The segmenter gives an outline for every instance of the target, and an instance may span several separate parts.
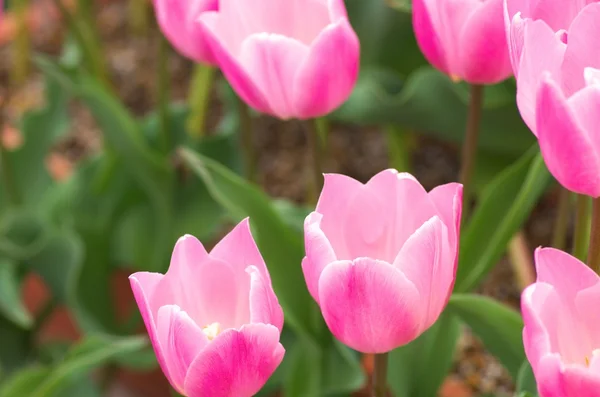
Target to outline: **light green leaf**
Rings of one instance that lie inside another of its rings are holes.
[[[519,392],[525,392],[529,393],[533,396],[537,394],[537,386],[535,377],[532,370],[531,366],[528,361],[524,361],[519,371],[518,376],[516,380],[516,390]]]

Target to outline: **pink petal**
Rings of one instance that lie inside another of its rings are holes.
[[[526,26],[529,21],[522,19],[520,13],[511,17],[507,7],[508,1],[505,0],[504,4],[505,20],[507,36],[508,49],[514,76],[517,80],[520,68],[521,58],[524,42],[524,38]]]
[[[329,113],[341,105],[349,96],[352,91],[358,76],[360,47],[358,38],[347,20],[343,18],[325,28],[311,45],[308,55],[303,61],[293,82],[293,87],[295,116],[301,119],[320,117]]]
[[[421,313],[422,317],[421,331],[425,330],[435,322],[447,303],[453,288],[456,272],[456,249],[449,245],[448,230],[439,217],[435,216],[426,222],[409,237],[395,260],[393,265],[397,268],[415,285],[421,297],[421,305],[426,309]]]
[[[199,19],[203,34],[206,36],[206,40],[212,51],[223,73],[235,91],[248,105],[261,112],[266,113],[273,113],[264,94],[258,87],[248,72],[244,69],[236,58],[237,52],[231,52],[236,50],[236,42],[229,44],[226,42],[233,39],[227,37],[227,33],[222,32],[218,29],[219,15],[217,12],[206,12],[201,15]]]
[[[159,308],[153,310],[150,305],[151,298],[158,284],[164,276],[158,273],[138,272],[133,274],[129,277],[130,283],[134,296],[148,333],[149,338],[151,342],[158,362],[165,376],[173,383],[170,379],[169,370],[163,352],[160,340],[157,333],[156,318]]]
[[[466,20],[458,41],[462,44],[460,51],[461,75],[467,82],[474,84],[494,84],[506,79],[512,74],[512,69],[509,56],[503,14],[503,0],[487,0],[479,4]]]
[[[296,110],[294,106],[294,81],[299,68],[309,52],[309,48],[298,40],[277,34],[259,33],[250,36],[243,41],[239,60],[254,83],[266,97],[269,104],[270,113],[282,119],[288,119],[296,116]]]
[[[165,276],[166,277],[176,282],[189,279],[194,277],[200,263],[208,259],[208,255],[202,243],[196,238],[190,235],[184,235],[183,237],[179,238],[175,245],[172,255],[169,268]]]
[[[456,183],[449,183],[435,188],[429,192],[429,198],[433,203],[444,225],[448,228],[449,242],[451,247],[457,246],[460,234],[460,230],[462,207],[463,185]]]
[[[541,397],[563,397],[570,396],[566,391],[564,379],[561,373],[563,365],[562,365],[559,354],[553,354],[543,357],[537,365],[533,367],[539,393]],[[579,397],[577,394],[574,395]]]
[[[542,303],[549,301],[554,304],[559,303],[558,297],[555,292],[549,284],[537,282],[529,286],[523,291],[521,299],[521,309],[525,326],[523,330],[523,341],[526,354],[528,359],[536,373],[538,362],[546,355],[557,351],[558,347],[556,321],[552,321],[552,317],[548,317],[548,307]],[[548,328],[554,329],[552,334]]]
[[[282,361],[285,351],[283,347],[279,342],[280,332],[275,326],[263,324],[247,324],[239,330],[228,330],[222,333],[207,346],[190,366],[185,383],[185,393],[191,397],[205,396],[216,397],[251,397],[259,391]]]
[[[600,71],[586,67],[585,75],[591,84],[576,93],[568,100],[569,106],[572,110],[583,131],[588,135],[592,143],[590,150],[594,151],[597,156],[600,149],[600,130],[598,126],[600,122],[600,114],[598,110],[600,106],[600,84],[594,82],[595,76],[600,76]]]
[[[598,22],[600,19],[600,3],[596,3],[585,7],[574,20],[569,30],[568,39],[568,43],[562,66],[562,87],[567,98],[586,85],[584,79],[584,68],[589,67],[600,68],[600,39],[600,25]]]
[[[198,17],[205,11],[213,11],[218,9],[218,0],[154,0],[156,15],[161,30],[178,51],[187,57],[197,62],[215,64],[216,61],[210,50],[205,40],[197,21]]]
[[[517,87],[517,104],[521,115],[528,126],[535,135],[539,135],[536,124],[536,97],[543,73],[546,70],[555,81],[559,81],[560,71],[560,67],[566,46],[548,26],[542,21],[535,21],[525,25],[524,42],[518,74]]]
[[[600,279],[593,286],[579,291],[574,302],[574,311],[579,319],[578,324],[578,332],[571,335],[572,340],[577,335],[581,333],[582,337],[577,338],[587,351],[586,354],[587,358],[591,360],[593,351],[600,348],[600,321],[600,311],[598,310],[598,304],[600,301]],[[600,370],[600,360],[597,359],[595,364]]]
[[[600,196],[600,163],[592,142],[578,121],[560,89],[547,75],[539,89],[536,113],[538,139],[542,154],[549,170],[558,181],[568,189],[578,193],[596,197]]]
[[[169,379],[174,388],[181,393],[184,389],[184,383],[189,366],[199,353],[209,342],[206,336],[194,321],[183,311],[177,306],[173,305],[168,305],[160,308],[158,312],[157,323],[157,334],[162,350],[165,362],[169,369]]]
[[[584,7],[587,4],[597,1],[598,0],[573,0],[566,2],[563,0],[541,0],[533,3],[536,5],[531,7],[531,18],[544,20],[555,32],[562,29],[568,29],[573,20]]]
[[[598,397],[598,390],[600,390],[600,375],[596,372],[583,366],[568,366],[564,371],[559,378],[562,382],[565,393],[563,396],[590,397]]]
[[[316,212],[322,214],[321,229],[329,241],[338,259],[345,258],[350,258],[346,244],[343,227],[348,209],[349,202],[357,192],[361,190],[363,185],[359,182],[347,176],[340,174],[324,174],[324,185],[316,208]]]
[[[367,258],[360,258],[353,261],[340,261],[332,263],[324,269],[319,282],[320,305],[325,321],[335,337],[352,348],[364,353],[384,353],[408,343],[420,334],[420,323],[425,307],[415,286],[399,271],[388,263]]]
[[[319,298],[318,287],[320,275],[325,267],[337,259],[333,250],[329,242],[321,229],[321,223],[323,216],[317,212],[313,212],[307,216],[304,225],[304,229],[306,256],[302,262],[302,267],[306,283],[309,291],[313,298],[318,302]]]
[[[284,320],[283,312],[269,280],[266,280],[255,266],[250,266],[247,270],[251,276],[250,299],[250,322],[255,323],[261,323],[274,325],[281,332]]]
[[[446,59],[445,49],[440,38],[433,25],[432,18],[427,7],[427,0],[413,0],[412,5],[412,15],[413,27],[416,39],[421,51],[427,60],[436,68],[446,74],[450,74],[450,69]]]

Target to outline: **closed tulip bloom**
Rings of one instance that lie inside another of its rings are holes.
[[[600,196],[600,115],[597,111],[600,106],[600,3],[594,3],[583,7],[568,27],[568,31],[562,30],[556,32],[543,20],[519,20],[519,15],[515,16],[514,23],[522,25],[522,46],[511,49],[519,59],[517,78],[517,102],[521,115],[538,138],[542,154],[549,169],[556,179],[569,190],[594,197]]]
[[[186,57],[198,63],[211,64],[216,64],[216,61],[207,43],[204,35],[201,30],[200,24],[198,20],[201,14],[207,11],[213,11],[218,10],[219,0],[154,0],[155,13],[160,29],[176,50]]]
[[[597,312],[600,307],[600,278],[589,268],[579,260],[561,251],[549,248],[537,250],[535,255],[537,272],[537,281],[525,289],[522,295],[521,303],[524,321],[523,340],[527,357],[533,369],[541,397],[598,397],[600,393],[600,317]]]
[[[363,353],[383,353],[408,343],[418,337],[436,321],[448,301],[455,281],[462,196],[462,185],[453,183],[437,187],[428,193],[413,176],[393,170],[385,170],[376,175],[365,185],[344,175],[326,174],[324,186],[315,211],[306,218],[304,226],[306,254],[302,266],[308,289],[320,307],[324,318],[333,335],[347,345]]]
[[[349,96],[357,79],[359,67],[359,41],[348,20],[343,0],[259,0],[253,1],[231,0],[221,0],[218,12],[203,13],[200,18],[212,49],[224,74],[238,95],[249,105],[258,111],[284,119],[294,118],[307,119],[325,115],[341,105]]]
[[[432,65],[455,80],[464,80],[472,84],[495,84],[511,76],[512,72],[507,46],[503,13],[503,0],[413,0],[413,25],[417,41],[424,55]]]
[[[169,269],[166,274],[139,272],[130,276],[131,285],[161,369],[177,392],[189,397],[248,397],[257,393],[282,361],[284,349],[279,340],[283,322],[283,313],[271,285],[270,276],[250,232],[248,220],[244,220],[225,237],[208,254],[198,239],[187,235],[179,239],[174,249]]]

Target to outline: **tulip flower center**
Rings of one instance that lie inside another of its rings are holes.
[[[585,358],[585,363],[586,367],[589,367],[590,363],[589,357],[587,355]]]
[[[209,340],[212,340],[218,336],[218,335],[221,331],[221,326],[219,323],[215,322],[215,323],[210,324],[202,328],[202,330]]]

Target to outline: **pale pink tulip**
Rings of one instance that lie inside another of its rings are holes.
[[[271,285],[270,276],[251,234],[248,220],[244,220],[224,238],[208,253],[197,239],[189,235],[180,238],[174,249],[169,270],[166,274],[139,272],[130,276],[131,285],[160,366],[173,387],[180,393],[189,397],[248,397],[258,392],[282,361],[284,349],[279,340],[283,322],[283,313]]]
[[[600,196],[600,114],[597,110],[600,105],[600,12],[600,1],[581,8],[568,27],[568,31],[562,30],[556,32],[543,20],[520,19],[520,15],[516,13],[511,26],[521,39],[511,41],[513,57],[518,63],[515,73],[517,77],[517,103],[523,119],[538,138],[542,154],[549,169],[556,179],[569,190],[595,197]]]
[[[153,0],[155,9],[156,17],[161,30],[165,36],[180,53],[188,58],[197,62],[211,65],[217,63],[209,47],[206,42],[206,38],[202,32],[198,19],[203,12],[219,10],[219,0]]]
[[[418,44],[428,61],[435,67],[455,80],[464,80],[473,84],[494,84],[508,78],[512,73],[508,52],[502,8],[502,0],[413,0],[413,26]]]
[[[408,343],[420,335],[436,321],[448,300],[455,282],[462,196],[462,185],[453,183],[437,187],[428,193],[413,176],[393,170],[385,170],[376,175],[365,185],[347,176],[326,173],[324,186],[316,210],[307,217],[304,224],[306,254],[302,266],[309,291],[320,307],[329,329],[340,341],[363,353],[383,353]]]
[[[349,96],[357,79],[359,66],[359,41],[348,20],[343,0],[221,0],[218,12],[203,13],[200,18],[212,49],[224,74],[234,89],[245,102],[256,110],[284,119],[294,118],[307,119],[325,115],[341,105]]]
[[[600,278],[590,269],[576,258],[556,249],[546,248],[536,250],[537,281],[523,291],[521,303],[525,326],[523,332],[525,351],[534,371],[541,397],[600,397],[600,290]]]

